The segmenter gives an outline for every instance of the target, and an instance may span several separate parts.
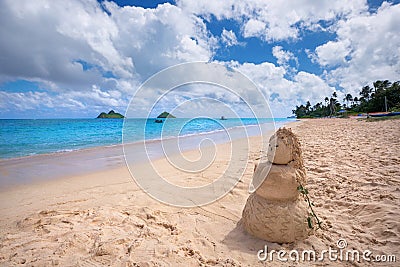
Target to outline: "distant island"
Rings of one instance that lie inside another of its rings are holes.
[[[100,113],[97,117],[98,118],[116,118],[120,119],[125,117],[122,114],[114,112],[114,110],[110,110],[108,114],[104,112]]]
[[[158,116],[156,117],[159,118],[176,118],[175,116],[165,111],[163,112]]]

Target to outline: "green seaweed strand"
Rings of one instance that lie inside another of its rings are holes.
[[[314,204],[310,201],[310,199],[308,195],[308,191],[300,182],[299,185],[297,188],[297,189],[304,197],[311,211],[309,216],[307,217],[307,221],[309,228],[313,228],[312,222],[311,218],[314,217],[316,219],[318,226],[317,230],[318,229],[322,228],[321,226],[322,222],[321,222],[316,214],[313,209]],[[313,217],[309,217],[311,216]]]

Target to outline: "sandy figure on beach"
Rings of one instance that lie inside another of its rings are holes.
[[[267,154],[267,160],[256,165],[253,177],[253,183],[255,190],[249,197],[243,211],[242,216],[243,225],[247,232],[257,237],[271,242],[284,243],[293,242],[307,238],[312,232],[308,225],[307,219],[308,215],[307,204],[301,197],[297,188],[300,184],[304,186],[306,182],[306,174],[303,162],[300,144],[297,138],[290,129],[281,128],[271,137]]]

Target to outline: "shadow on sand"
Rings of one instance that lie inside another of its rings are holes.
[[[273,243],[254,237],[246,232],[244,228],[241,219],[237,224],[235,228],[228,233],[224,238],[223,243],[226,244],[229,249],[252,255],[257,259],[257,252],[262,249],[264,249],[266,244],[268,246],[268,250],[278,250],[283,247],[277,243]]]

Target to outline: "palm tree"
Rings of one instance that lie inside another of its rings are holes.
[[[387,80],[386,80],[382,82],[382,85],[384,89],[385,89],[391,86],[391,82],[390,82]]]
[[[325,102],[327,107],[328,106],[329,98],[327,97],[325,97]]]
[[[347,104],[347,106],[349,106],[349,102],[353,101],[353,98],[351,94],[346,94],[345,98],[344,99],[346,100]]]
[[[336,99],[332,97],[330,99],[330,106],[329,104],[330,110],[330,116],[334,115],[334,114],[336,111],[336,107],[338,103]],[[334,95],[336,93],[335,91]]]
[[[391,84],[392,83],[387,80],[383,81],[378,80],[375,82],[373,82],[374,90],[375,95],[377,92],[385,89],[389,87],[390,87]]]
[[[307,101],[305,108],[307,113],[308,114],[310,110],[311,105],[310,101]]]
[[[378,88],[381,88],[382,84],[382,81],[378,80],[374,82],[373,81],[374,91],[376,93]]]
[[[361,91],[360,93],[360,97],[361,95],[365,100],[369,100],[370,96],[371,91],[372,93],[372,88],[371,88],[367,85],[368,86],[364,86]]]

